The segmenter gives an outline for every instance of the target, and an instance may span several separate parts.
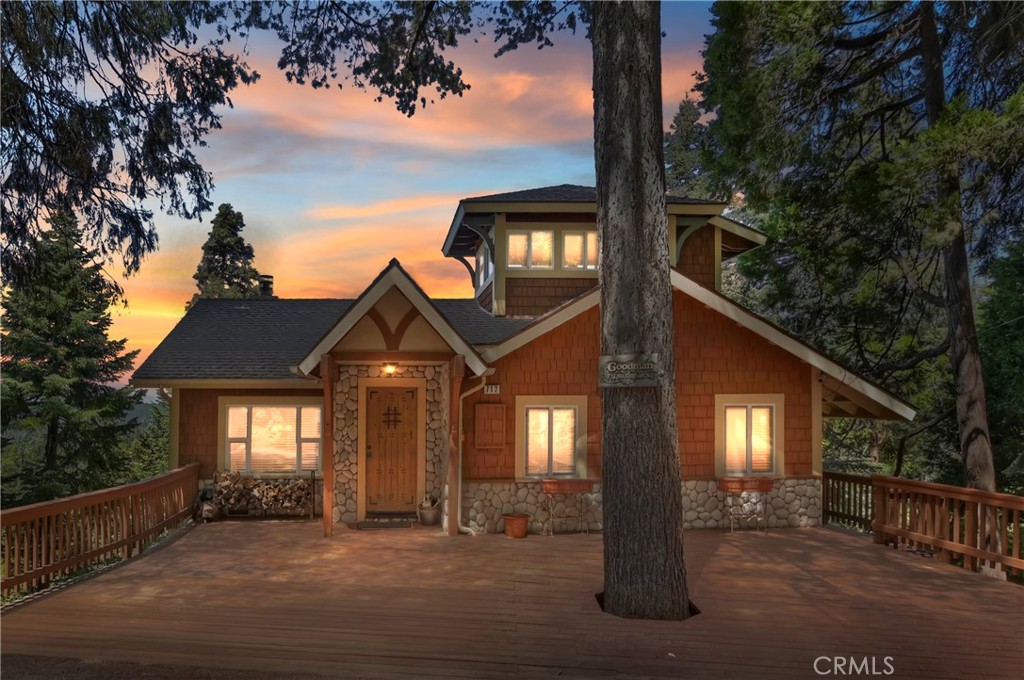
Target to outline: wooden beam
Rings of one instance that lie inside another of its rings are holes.
[[[321,471],[323,482],[323,519],[324,537],[333,537],[334,454],[334,392],[337,367],[334,358],[329,354],[324,354],[321,358],[320,370],[324,396],[324,402],[322,418],[322,436]]]
[[[820,475],[823,469],[822,460],[823,432],[823,421],[822,396],[824,376],[820,370],[812,366],[810,368],[811,390],[811,432],[812,474]]]
[[[449,444],[447,471],[446,477],[448,492],[448,512],[445,525],[445,532],[450,536],[455,536],[459,533],[458,524],[459,507],[461,500],[459,489],[459,441],[461,434],[458,427],[461,404],[461,389],[463,378],[465,374],[465,358],[461,355],[452,356],[450,367]]]

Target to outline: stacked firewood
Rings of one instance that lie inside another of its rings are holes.
[[[246,477],[237,472],[217,471],[214,477],[214,502],[221,512],[228,515],[275,516],[291,516],[308,514],[312,505],[313,488],[309,479],[300,478],[271,479]]]

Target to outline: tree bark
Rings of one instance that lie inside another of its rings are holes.
[[[966,242],[962,220],[957,218],[954,237],[943,250],[944,298],[948,319],[951,364],[954,372],[956,407],[961,452],[968,487],[995,492],[995,477],[988,423],[986,398],[980,353],[977,343]],[[942,48],[939,39],[933,6],[929,3],[921,3],[920,40],[925,82],[925,102],[929,127],[939,121],[945,102]],[[958,193],[959,178],[952,175],[939,180],[939,199],[944,200]]]
[[[602,408],[605,611],[622,617],[679,620],[689,615],[683,552],[681,483],[676,420],[671,289],[664,172],[660,50],[660,4],[636,2],[595,2],[592,25],[597,221],[601,244],[601,346],[603,355],[658,354],[663,372],[659,386],[602,388]]]

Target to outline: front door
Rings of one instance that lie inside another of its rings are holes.
[[[367,512],[393,512],[414,511],[416,506],[417,474],[417,404],[415,388],[369,388],[367,394],[366,492],[367,490]]]

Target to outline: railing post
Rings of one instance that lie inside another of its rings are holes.
[[[885,544],[885,529],[888,519],[888,513],[887,490],[883,480],[878,476],[872,476],[872,494],[873,498],[872,525],[874,543],[879,544]]]
[[[964,542],[967,547],[975,548],[979,548],[979,529],[978,516],[981,503],[974,501],[968,501],[965,505],[965,531]],[[965,555],[964,560],[965,567],[971,571],[977,571],[978,565],[978,561],[976,557],[971,555]]]

